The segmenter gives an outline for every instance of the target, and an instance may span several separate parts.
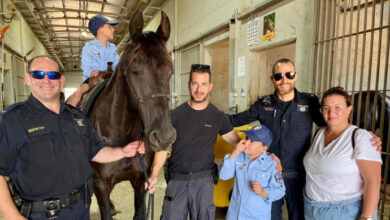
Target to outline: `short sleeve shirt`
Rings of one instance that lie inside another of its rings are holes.
[[[223,135],[233,130],[233,129],[226,115],[209,102],[208,106],[203,110],[195,110],[189,106],[190,105],[186,102],[181,105],[172,111],[172,122],[177,134],[176,140],[172,147],[172,151],[170,161],[170,171],[176,173],[185,173],[203,171],[211,168],[214,160],[214,147],[218,134]]]
[[[93,170],[90,164],[91,160],[104,145],[104,144],[96,135],[91,124],[85,116],[78,110],[63,103],[61,105],[59,114],[54,113],[48,109],[31,94],[28,100],[8,112],[3,113],[0,123],[0,175],[5,176],[9,176],[15,183],[18,190],[23,198],[35,201],[62,196],[70,193],[72,189],[82,185],[93,175]]]
[[[362,181],[359,168],[356,163],[356,160],[364,160],[382,162],[380,154],[370,142],[371,136],[366,130],[358,129],[355,136],[355,148],[352,147],[352,133],[356,126],[350,125],[340,136],[332,141],[324,148],[324,140],[325,128],[321,128],[304,158],[304,164],[306,171],[306,185],[305,190],[308,197],[313,200],[319,202],[334,202],[356,198],[362,196],[363,192],[362,185]]]
[[[89,42],[83,47],[82,52],[82,57],[81,68],[83,71],[83,82],[90,77],[90,73],[95,70],[103,71],[107,70],[107,62],[113,62],[112,69],[114,70],[119,62],[120,58],[117,51],[117,47],[113,44],[107,41],[107,48],[95,38],[95,39]]]

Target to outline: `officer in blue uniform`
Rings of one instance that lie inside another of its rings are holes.
[[[286,197],[288,214],[290,220],[300,220],[304,219],[303,210],[303,187],[305,183],[305,174],[303,166],[303,157],[310,145],[312,126],[313,121],[319,126],[324,126],[326,125],[320,112],[320,106],[318,97],[314,95],[300,92],[294,88],[297,76],[293,62],[284,58],[277,61],[273,66],[271,80],[275,88],[274,94],[268,95],[261,97],[246,111],[233,115],[229,115],[229,119],[234,127],[243,125],[258,120],[263,124],[270,128],[274,136],[274,139],[268,151],[273,153],[280,158],[282,164],[284,181],[286,188]],[[272,220],[280,220],[282,217],[282,212],[283,198],[272,203]]]
[[[266,151],[271,143],[273,138],[272,132],[264,125],[258,125],[248,131],[244,131],[246,134],[246,140],[242,140],[231,154],[226,154],[220,173],[220,178],[226,180],[234,177],[235,180],[233,192],[227,216],[227,220],[259,220],[271,220],[271,210],[272,202],[283,197],[285,193],[285,187],[283,181],[282,175],[275,170],[276,162],[272,160],[272,157],[268,155]]]
[[[89,204],[92,193],[88,185],[94,172],[89,162],[93,161],[103,163],[112,162],[122,158],[134,156],[137,151],[143,153],[143,146],[133,142],[123,148],[119,147],[115,148],[105,147],[103,142],[96,135],[90,122],[80,111],[60,101],[60,89],[64,86],[65,78],[59,71],[59,65],[52,58],[45,56],[39,56],[31,60],[29,64],[29,72],[25,76],[25,83],[31,87],[32,93],[25,102],[15,104],[2,112],[0,119],[0,213],[7,219],[50,219],[66,220],[71,219],[89,219]],[[12,198],[5,178],[7,175],[12,182],[11,192],[14,199],[19,195],[20,199],[16,207]]]

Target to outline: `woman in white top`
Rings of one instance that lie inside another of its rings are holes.
[[[370,143],[371,136],[366,130],[358,129],[353,138],[352,135],[357,127],[348,123],[348,118],[352,110],[352,106],[348,94],[340,87],[334,87],[324,93],[322,101],[322,113],[324,118],[327,123],[327,127],[321,128],[318,132],[310,148],[304,158],[304,164],[306,171],[305,202],[305,219],[328,220],[359,219],[372,220],[376,219],[376,210],[378,205],[380,193],[381,173],[381,164],[382,162],[380,154]],[[354,139],[355,145],[351,144]]]

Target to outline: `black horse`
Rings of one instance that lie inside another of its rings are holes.
[[[387,152],[389,143],[389,139],[390,113],[390,96],[384,96],[383,92],[368,91],[362,91],[360,96],[359,92],[352,95],[351,99],[353,102],[353,113],[352,124],[358,125],[359,127],[375,132],[379,130],[381,125],[381,121],[383,121],[382,149],[383,152]],[[382,156],[383,164],[384,164],[386,157],[385,153]],[[387,179],[387,183],[390,183],[390,174]],[[358,104],[359,98],[361,103],[360,110]],[[375,106],[375,94],[377,94],[377,100]],[[383,178],[385,169],[383,167],[382,173]],[[368,110],[366,107],[366,102],[368,99]],[[365,115],[368,114],[367,120],[365,120]],[[383,112],[383,118],[381,117]],[[384,112],[382,111],[384,107]]]
[[[382,151],[386,152],[388,147],[388,136],[390,121],[390,97],[388,96],[385,97],[382,92],[368,91],[362,91],[360,96],[358,91],[350,97],[353,102],[353,113],[352,124],[357,125],[361,128],[373,131],[374,133],[380,128],[380,124],[383,119],[384,123],[383,126],[382,147]],[[375,93],[377,93],[377,102],[375,106]],[[384,107],[384,118],[380,118],[383,112],[383,105]],[[360,97],[361,103],[360,110],[358,103]],[[368,110],[366,107],[366,102],[368,99]],[[368,114],[367,120],[365,120],[365,115]]]
[[[173,72],[173,67],[171,59],[165,45],[170,33],[170,25],[168,17],[162,12],[161,24],[156,32],[142,32],[143,24],[142,11],[138,10],[132,17],[129,28],[133,43],[128,44],[113,75],[105,88],[96,100],[91,109],[89,116],[96,132],[105,143],[110,146],[123,146],[132,141],[145,140],[145,159],[148,172],[152,163],[155,151],[165,150],[173,143],[176,137],[176,132],[172,125],[168,103],[169,91],[169,79]],[[144,195],[145,191],[144,187],[145,179],[138,158],[134,157],[107,164],[91,163],[95,171],[94,182],[94,189],[98,202],[102,219],[112,219],[110,210],[113,206],[109,197],[114,185],[122,181],[129,180],[134,189],[135,212],[134,219],[144,219],[145,212]]]

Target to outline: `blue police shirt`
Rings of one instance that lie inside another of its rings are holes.
[[[117,47],[113,43],[107,42],[107,48],[95,38],[95,39],[85,44],[82,50],[82,57],[81,68],[83,71],[83,81],[90,77],[90,73],[94,70],[104,71],[107,70],[107,62],[113,62],[112,69],[115,70],[120,58],[117,51]]]
[[[252,161],[248,155],[244,153],[240,153],[237,157],[228,160],[230,154],[225,155],[224,162],[220,171],[220,178],[225,180],[235,177],[235,180],[233,192],[228,211],[227,220],[233,220],[244,219],[246,220],[271,219],[271,210],[272,202],[281,199],[285,193],[285,188],[282,176],[281,174],[277,173],[275,168],[276,164],[266,152],[265,152],[256,159]],[[268,195],[268,199],[262,197],[256,194],[252,189],[251,182],[259,182]]]

